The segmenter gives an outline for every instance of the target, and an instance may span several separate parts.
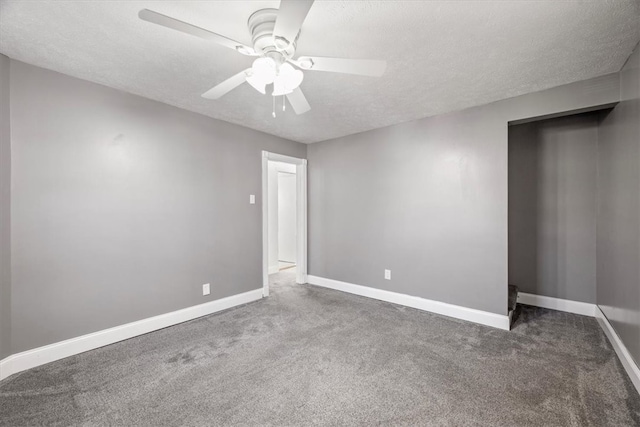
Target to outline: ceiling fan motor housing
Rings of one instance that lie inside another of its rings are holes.
[[[294,40],[290,41],[283,38],[275,39],[273,33],[278,13],[278,9],[269,8],[259,10],[252,14],[248,20],[248,27],[252,37],[252,41],[255,52],[263,56],[275,57],[282,56],[281,63],[293,57],[295,53],[296,45],[299,33]]]

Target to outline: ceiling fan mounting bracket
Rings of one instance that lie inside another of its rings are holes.
[[[271,52],[279,52],[286,60],[292,58],[295,53],[297,39],[299,35],[299,31],[294,41],[290,41],[281,37],[275,38],[273,32],[278,14],[278,9],[269,8],[267,9],[261,9],[255,12],[249,17],[247,25],[252,37],[252,41],[255,52],[259,55],[264,56]]]

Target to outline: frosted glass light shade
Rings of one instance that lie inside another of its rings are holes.
[[[252,72],[248,72],[246,76],[246,81],[255,89],[259,92],[263,94],[266,94],[266,87],[267,83],[261,77],[256,75]]]
[[[251,69],[246,76],[246,81],[253,87],[262,94],[266,94],[266,85],[273,83],[276,76],[276,65],[272,58],[259,58],[254,61]]]
[[[278,74],[273,81],[274,85],[273,96],[279,96],[286,95],[292,92],[300,85],[303,79],[304,75],[302,71],[294,69],[290,64],[286,63],[281,66]]]

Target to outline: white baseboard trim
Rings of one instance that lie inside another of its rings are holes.
[[[545,296],[519,292],[517,300],[518,303],[528,305],[551,309],[582,315],[594,317],[596,314],[596,305],[588,303],[581,302]]]
[[[101,347],[167,327],[261,299],[263,289],[254,290],[160,315],[96,332],[26,351],[14,354],[0,361],[0,380],[18,372],[74,355]]]
[[[502,315],[441,302],[389,291],[344,282],[311,275],[308,275],[307,282],[310,284],[328,288],[396,304],[451,317],[501,329],[506,330],[510,329],[509,319],[507,315]]]
[[[595,315],[596,318],[612,345],[617,355],[630,378],[636,389],[640,394],[640,369],[634,360],[626,347],[600,308],[596,306]]]

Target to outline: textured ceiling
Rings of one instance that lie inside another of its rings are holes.
[[[244,84],[218,101],[204,100],[200,95],[219,82],[249,66],[253,60],[222,46],[144,22],[136,18],[139,10],[145,7],[203,27],[250,45],[250,36],[245,24],[249,15],[259,8],[278,7],[279,1],[0,1],[0,51],[11,58],[105,85],[233,123],[305,143],[319,141],[464,108],[618,71],[640,38],[640,4],[637,0],[549,1],[315,1],[302,29],[296,54],[388,60],[387,73],[381,78],[376,78],[307,71],[301,86],[313,110],[297,117],[290,108],[275,119],[271,118],[271,99]]]

